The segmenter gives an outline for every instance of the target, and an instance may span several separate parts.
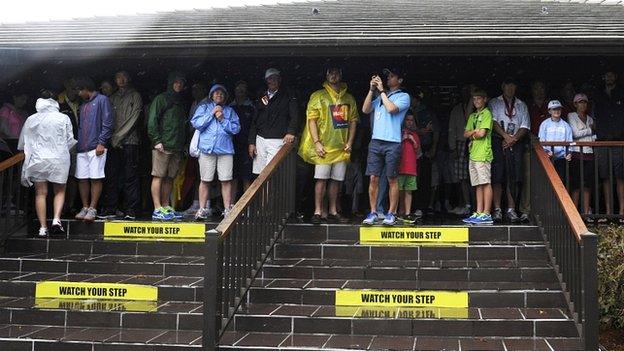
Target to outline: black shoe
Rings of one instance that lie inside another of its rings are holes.
[[[135,220],[136,218],[135,212],[131,210],[127,210],[129,211],[126,211],[124,217],[122,217],[126,220]]]
[[[64,228],[60,222],[59,223],[55,223],[53,222],[49,230],[49,234],[55,236],[64,236],[65,234],[66,233]]]
[[[334,214],[328,214],[327,219],[328,222],[331,223],[338,223],[345,224],[350,222],[351,221],[347,218],[342,216],[338,213]]]
[[[108,209],[100,213],[96,216],[99,219],[113,219],[117,218],[117,214],[115,210],[108,210]]]
[[[319,214],[315,214],[311,217],[310,222],[313,224],[320,224],[322,223],[322,219],[320,215]]]

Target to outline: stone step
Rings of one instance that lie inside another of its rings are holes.
[[[353,242],[359,241],[359,231],[360,225],[350,224],[323,224],[319,225],[305,224],[288,224],[283,231],[281,238],[287,241],[296,241],[312,243],[322,243],[329,240],[339,240]],[[530,241],[543,242],[543,238],[541,234],[538,226],[528,225],[494,225],[492,226],[472,226],[468,227],[470,242],[503,242],[512,243],[520,241]],[[458,222],[458,225],[437,225],[415,226],[409,227],[416,229],[421,227],[434,228],[467,228]],[[391,230],[393,227],[383,227]]]
[[[237,331],[246,332],[294,333],[360,335],[373,335],[377,334],[398,336],[403,335],[413,336],[454,337],[464,336],[469,337],[578,337],[578,331],[573,320],[558,319],[554,320],[524,320],[502,319],[465,320],[459,319],[407,319],[363,318],[318,316],[270,316],[236,315],[233,328]]]
[[[203,251],[204,247],[203,243],[187,243],[140,241],[105,241],[96,238],[86,239],[71,239],[71,240],[56,238],[42,239],[38,238],[12,237],[7,241],[7,251],[10,253],[27,253],[80,254],[141,255],[174,256],[203,256]]]
[[[169,276],[171,277],[143,275],[86,274],[78,273],[63,274],[57,273],[15,272],[2,271],[0,274],[0,290],[4,296],[19,297],[35,297],[35,291],[36,283],[42,281],[57,281],[80,282],[103,283],[137,284],[158,287],[158,299],[162,301],[194,301],[201,302],[203,298],[203,278],[197,277]]]
[[[264,279],[304,279],[308,280],[329,279],[351,279],[384,280],[435,281],[470,281],[474,282],[483,281],[493,282],[497,281],[506,282],[557,282],[557,277],[554,270],[550,267],[531,266],[525,267],[467,267],[465,262],[459,261],[452,265],[442,267],[422,265],[418,261],[410,262],[402,266],[371,266],[366,263],[370,261],[352,262],[332,262],[326,265],[302,264],[288,266],[267,264],[263,267],[258,277]]]
[[[499,245],[477,245],[448,247],[444,246],[414,246],[406,247],[384,246],[356,245],[339,243],[323,244],[311,244],[295,243],[289,244],[278,242],[273,249],[273,259],[293,258],[342,259],[367,260],[381,260],[390,258],[394,260],[398,259],[432,261],[441,260],[467,260],[549,260],[545,244]]]
[[[41,325],[36,326],[26,325],[16,325],[0,324],[0,350],[7,351],[36,351],[40,350],[57,351],[174,351],[201,350],[202,340],[202,331],[132,328],[112,328],[57,326]]]
[[[390,336],[382,335],[378,332],[368,335],[316,334],[304,333],[268,333],[231,331],[226,333],[221,337],[220,350],[300,350],[310,351],[323,349],[340,350],[382,350],[405,351],[419,350],[436,351],[440,350],[455,351],[482,351],[486,350],[499,351],[524,351],[529,350],[548,351],[557,350],[578,351],[583,350],[580,338],[507,337],[501,337],[436,337],[414,336]]]
[[[3,318],[3,323],[17,325],[46,325],[51,326],[113,328],[135,328],[177,330],[202,330],[203,322],[203,304],[199,302],[158,302],[124,301],[97,301],[21,298],[1,298],[0,303],[0,314]]]
[[[8,271],[31,272],[76,273],[101,274],[122,274],[145,275],[178,276],[201,277],[204,273],[203,268],[204,258],[197,256],[168,256],[134,255],[98,254],[75,254],[53,253],[30,254],[20,253],[12,253],[0,259],[0,270]]]
[[[376,281],[358,281],[350,286],[358,290],[374,289],[381,290],[415,290],[429,291],[433,290],[448,291],[464,291],[468,293],[468,306],[477,308],[484,307],[513,308],[567,308],[564,295],[556,283],[536,283],[510,282],[506,283],[470,282],[420,282],[388,281],[384,282]],[[304,288],[294,287],[252,287],[249,292],[247,302],[255,304],[286,304],[319,305],[333,306],[336,302],[336,291],[341,289],[337,285],[342,283],[338,281],[324,281]]]

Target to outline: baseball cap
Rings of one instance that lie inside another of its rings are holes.
[[[548,109],[558,109],[562,108],[562,104],[557,100],[551,100],[548,104]]]
[[[588,101],[588,98],[586,94],[582,93],[577,93],[574,97],[573,102],[576,103],[580,102],[581,101]]]
[[[384,68],[382,71],[383,75],[387,76],[388,75],[391,73],[401,78],[405,78],[405,74],[404,70],[398,67],[394,67],[390,68]]]
[[[277,75],[279,76],[281,74],[279,70],[275,68],[270,68],[265,71],[265,75],[264,78],[266,79],[273,75]]]

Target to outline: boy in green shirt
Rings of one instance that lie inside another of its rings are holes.
[[[476,89],[472,93],[472,99],[476,110],[469,117],[464,133],[464,137],[469,139],[469,169],[471,184],[476,187],[477,209],[472,215],[462,221],[471,224],[494,224],[490,213],[492,200],[491,173],[491,163],[493,156],[491,142],[492,126],[493,120],[491,112],[486,106],[487,100],[487,94],[484,90]]]

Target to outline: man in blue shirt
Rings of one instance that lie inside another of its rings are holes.
[[[410,95],[400,89],[405,78],[401,69],[383,69],[386,80],[387,90],[382,80],[378,75],[373,75],[370,82],[370,88],[363,104],[362,111],[366,114],[371,113],[372,127],[372,139],[369,145],[366,174],[370,176],[369,191],[369,202],[371,211],[362,224],[371,225],[377,221],[376,205],[378,193],[379,178],[386,175],[389,183],[389,209],[383,221],[383,225],[394,225],[396,221],[395,214],[397,209],[399,196],[398,179],[398,167],[401,156],[401,126],[406,113],[410,105]],[[385,165],[385,170],[382,174]]]
[[[76,87],[78,95],[85,101],[80,107],[80,119],[78,131],[77,158],[75,177],[79,180],[79,190],[83,209],[74,217],[80,220],[91,221],[95,220],[97,213],[96,209],[102,190],[102,186],[105,175],[105,168],[107,149],[107,145],[112,133],[113,111],[109,98],[97,92],[93,81],[88,76],[77,80]]]

